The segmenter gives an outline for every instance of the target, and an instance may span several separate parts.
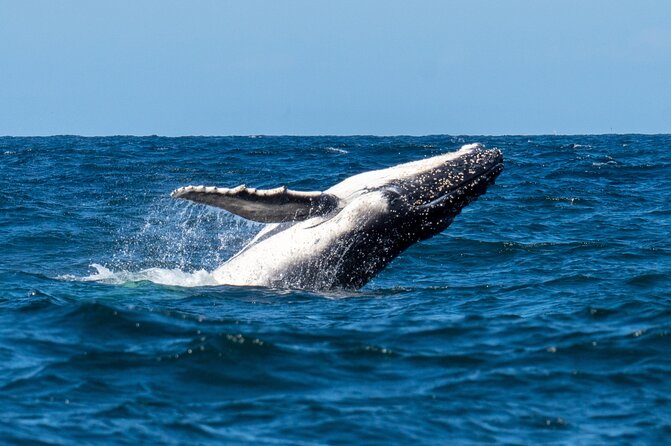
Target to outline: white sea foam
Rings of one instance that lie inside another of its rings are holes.
[[[163,285],[187,287],[207,286],[218,285],[211,273],[205,270],[200,270],[192,272],[183,271],[179,269],[151,268],[135,272],[129,271],[114,271],[102,265],[92,263],[91,267],[96,271],[88,276],[78,277],[70,275],[58,277],[65,280],[92,282],[98,282],[112,284],[123,284],[147,281]]]
[[[347,154],[350,152],[348,151],[340,148],[332,147],[328,146],[330,147],[325,147],[325,150],[330,152],[342,154]]]

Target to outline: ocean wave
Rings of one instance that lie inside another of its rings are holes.
[[[659,416],[668,412],[671,337],[668,283],[671,248],[665,232],[669,225],[669,136],[621,135],[502,137],[434,137],[109,137],[0,138],[0,153],[11,152],[0,170],[0,259],[0,403],[4,409],[0,437],[8,443],[243,443],[326,444],[545,443],[665,444],[669,428]],[[466,208],[445,233],[412,246],[360,291],[313,292],[252,287],[212,286],[211,273],[263,227],[215,209],[171,200],[168,191],[187,184],[279,186],[322,191],[337,181],[360,172],[450,150],[475,139],[503,151],[507,167],[486,196]]]

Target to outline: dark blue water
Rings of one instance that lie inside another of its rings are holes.
[[[51,444],[427,444],[669,444],[671,428],[671,136],[613,136],[449,137],[104,137],[0,138],[0,443]],[[462,213],[447,231],[406,251],[361,291],[329,293],[198,285],[204,275],[229,257],[262,227],[221,211],[168,198],[171,190],[189,184],[235,185],[320,190],[356,173],[442,153],[475,140],[503,150],[507,166],[494,187]]]

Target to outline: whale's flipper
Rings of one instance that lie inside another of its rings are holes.
[[[267,190],[259,190],[241,185],[233,189],[201,186],[189,186],[180,188],[172,192],[171,196],[221,208],[247,219],[265,223],[271,223],[298,220],[304,220],[310,217],[327,213],[336,208],[338,204],[338,198],[334,195],[322,192],[304,192],[289,190],[286,186]]]

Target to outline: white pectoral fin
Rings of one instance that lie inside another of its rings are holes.
[[[265,190],[258,190],[242,185],[232,189],[200,186],[189,186],[180,188],[172,192],[171,196],[221,208],[247,219],[265,223],[271,223],[298,220],[304,220],[310,217],[327,213],[337,207],[338,199],[334,195],[322,192],[307,192],[293,191],[283,187]]]

